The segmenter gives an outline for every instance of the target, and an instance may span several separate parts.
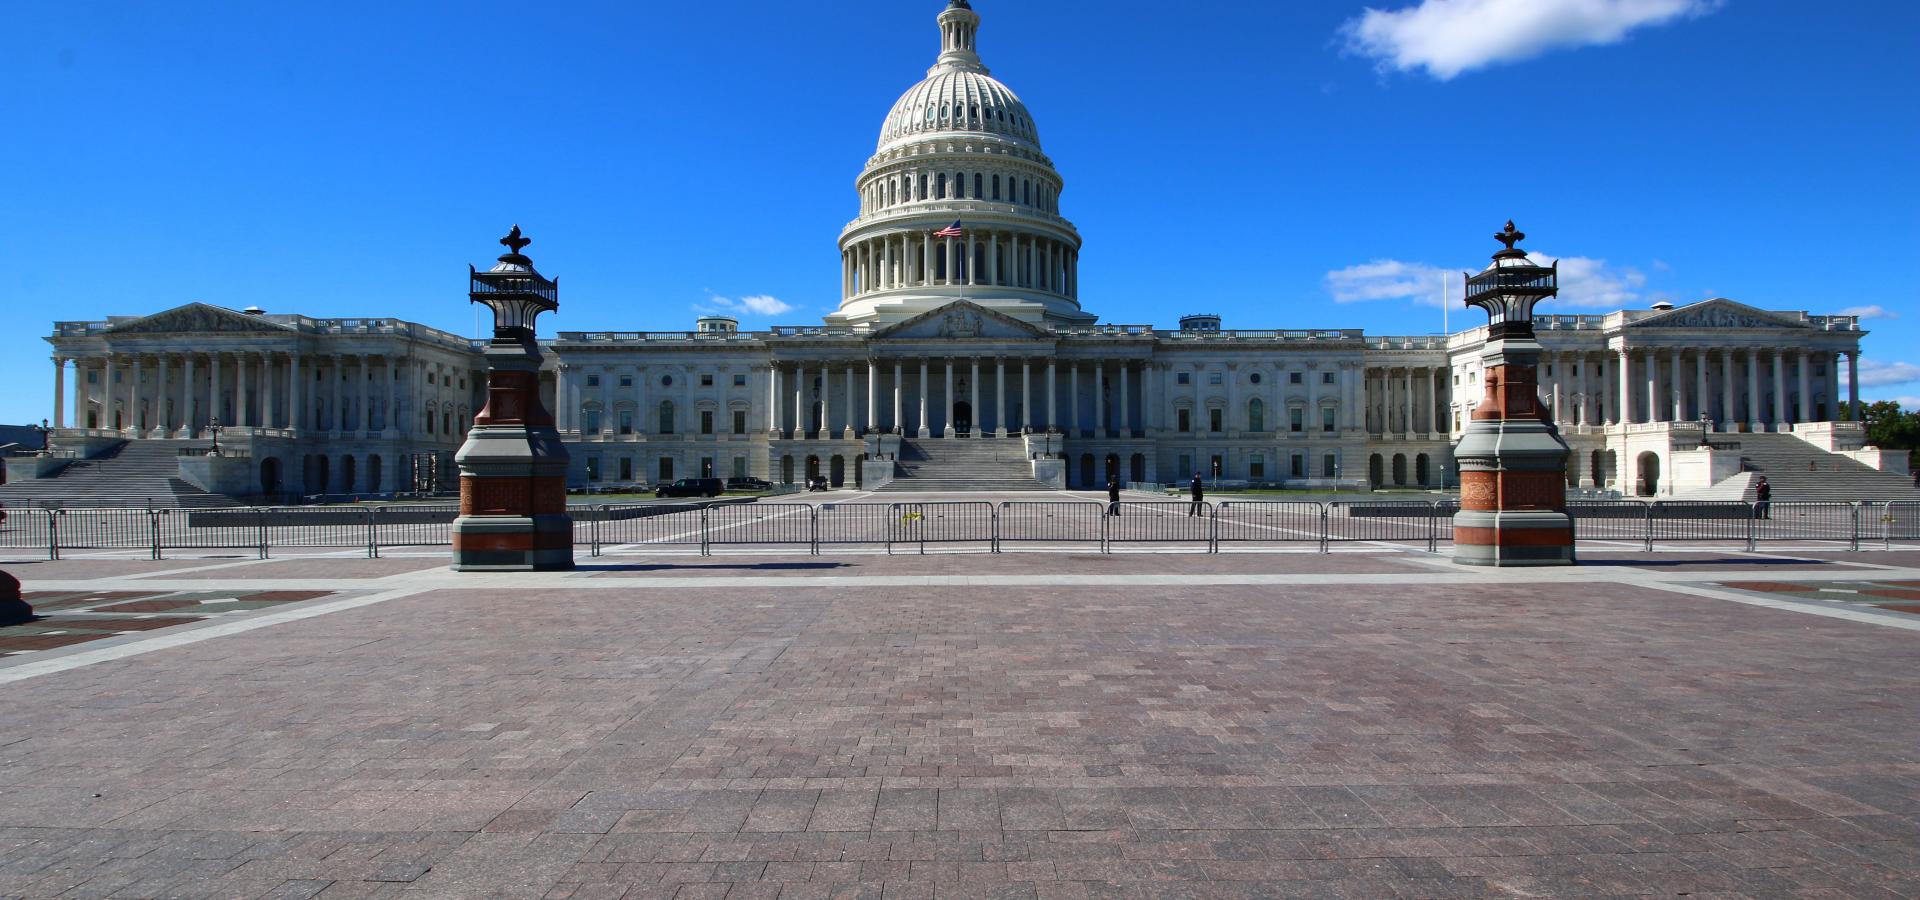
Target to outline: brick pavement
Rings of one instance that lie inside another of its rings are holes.
[[[1899,585],[1920,573],[1816,564],[1746,562],[1765,574],[1723,573],[1716,554],[1566,573],[1459,573],[1394,555],[1223,555],[1089,561],[1068,556],[859,558],[852,584],[809,583],[846,569],[779,569],[780,587],[706,571],[697,587],[656,587],[642,571],[474,580],[404,566],[352,586],[400,591],[395,598],[5,684],[0,700],[0,896],[1018,897],[1775,896],[1891,897],[1920,895],[1920,631],[1815,615],[1784,592],[1734,591],[1768,607],[1676,592],[1742,582]],[[101,590],[165,592],[189,579],[247,577],[249,565],[100,581]],[[860,586],[858,577],[935,569],[1002,576],[1004,583]],[[1083,586],[1044,583],[1049,572],[1102,576]],[[256,579],[258,590],[304,590],[304,582]],[[1146,583],[1142,572],[1172,572],[1189,583]],[[1280,576],[1258,584],[1225,583],[1244,572]]]

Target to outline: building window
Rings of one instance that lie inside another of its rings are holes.
[[[1289,372],[1289,384],[1296,385],[1303,384],[1303,373],[1299,372]]]
[[[583,433],[598,435],[601,430],[601,412],[598,410],[586,410],[583,417],[584,421]]]
[[[745,479],[748,475],[747,458],[735,455],[732,460],[732,467],[733,477],[737,479]]]
[[[1262,453],[1252,453],[1249,458],[1249,479],[1258,480],[1265,478],[1264,457]]]
[[[1181,433],[1186,433],[1191,431],[1191,410],[1185,407],[1177,409],[1177,430]]]
[[[1323,407],[1321,411],[1322,413],[1322,431],[1326,433],[1332,433],[1337,430],[1336,423],[1336,410],[1332,407]]]
[[[619,460],[619,480],[623,482],[629,482],[633,481],[633,460],[629,457],[624,457]]]
[[[623,435],[629,435],[634,433],[633,428],[633,412],[630,410],[620,410],[618,416],[618,421],[619,433]]]
[[[672,375],[664,375],[661,379],[661,383],[663,387],[671,387],[674,382]]]
[[[1176,473],[1177,477],[1184,480],[1189,474],[1194,471],[1193,467],[1192,456],[1185,454],[1178,455],[1178,467]]]
[[[599,387],[601,383],[601,379],[599,375],[595,374],[589,374],[586,379],[586,387]],[[431,376],[429,376],[429,381],[431,384]]]
[[[1288,409],[1289,417],[1289,430],[1293,433],[1301,433],[1304,429],[1304,410],[1299,407],[1292,407]]]
[[[732,433],[736,435],[745,435],[747,426],[747,412],[744,410],[732,410]]]
[[[747,387],[747,376],[743,373],[736,373],[733,377],[733,387]]]
[[[1223,431],[1223,410],[1218,408],[1209,408],[1210,427],[1210,431],[1214,433],[1219,433]]]
[[[1306,477],[1306,465],[1304,455],[1296,453],[1290,456],[1290,476],[1296,478],[1302,478]]]
[[[674,480],[674,467],[672,458],[663,456],[659,458],[657,466],[658,472],[658,479],[663,482],[670,482]]]
[[[1321,374],[1321,383],[1324,385],[1332,385],[1336,383],[1336,374],[1332,372],[1326,372]]]
[[[658,410],[659,425],[658,434],[675,434],[675,411],[674,404],[670,401],[662,401],[659,405]]]
[[[621,375],[619,381],[619,386],[623,388],[629,388],[633,386],[633,377],[630,375]]]
[[[703,387],[710,387],[714,385],[714,375],[711,373],[703,373],[700,377],[700,385]]]
[[[1252,398],[1248,404],[1248,430],[1254,432],[1264,432],[1264,404],[1259,398]]]
[[[1323,456],[1321,477],[1328,478],[1333,478],[1337,477],[1337,457],[1333,454],[1326,454]]]
[[[1176,383],[1179,385],[1189,385],[1191,382],[1191,375],[1187,372],[1176,373]]]
[[[589,481],[600,481],[600,458],[597,456],[590,456],[585,460],[586,470],[586,476]]]
[[[706,435],[710,435],[714,433],[714,412],[711,410],[702,410],[700,416],[701,434]]]
[[[1209,374],[1209,385],[1219,385],[1223,384],[1223,377],[1222,373],[1214,372]]]
[[[1256,385],[1261,383],[1262,379],[1262,375],[1258,372],[1254,372],[1249,375],[1249,382]]]

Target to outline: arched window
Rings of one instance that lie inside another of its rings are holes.
[[[1022,185],[1023,191],[1023,205],[1032,206],[1032,184],[1030,179],[1023,179]]]
[[[982,188],[983,182],[983,176],[979,173],[975,173],[973,180],[973,195],[974,199],[979,199],[984,196]]]
[[[675,408],[672,401],[668,400],[660,402],[658,409],[659,427],[658,434],[676,434],[675,422],[676,424]]]
[[[1250,432],[1265,432],[1264,415],[1264,404],[1260,398],[1253,398],[1248,402],[1247,413]]]
[[[1001,199],[1001,189],[1000,176],[996,174],[992,176],[991,186],[992,194],[992,199],[997,201]]]
[[[939,173],[937,177],[936,186],[936,199],[945,199],[947,195],[947,177],[945,173]]]

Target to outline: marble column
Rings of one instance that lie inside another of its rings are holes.
[[[1826,360],[1826,371],[1825,384],[1827,400],[1826,409],[1826,421],[1839,421],[1841,417],[1839,378],[1841,353],[1826,350],[1823,354]]]
[[[1710,392],[1707,351],[1703,347],[1695,351],[1696,372],[1693,415],[1696,420],[1705,420],[1711,428],[1709,396]]]
[[[1618,350],[1617,368],[1618,372],[1615,411],[1616,424],[1623,425],[1633,424],[1631,369],[1632,357],[1629,349],[1623,347]]]
[[[771,362],[768,367],[768,427],[767,431],[770,438],[777,439],[781,437],[781,417],[780,410],[781,406],[779,394],[780,368],[778,362]]]
[[[1761,412],[1759,378],[1759,350],[1750,348],[1747,352],[1747,419],[1750,431],[1759,431],[1764,429]]]
[[[904,422],[903,418],[904,413],[903,366],[902,361],[896,359],[893,368],[893,413],[891,427],[893,433],[905,435]]]
[[[1789,420],[1787,413],[1787,397],[1785,383],[1785,350],[1775,348],[1772,352],[1772,382],[1773,392],[1772,417],[1773,431],[1778,432],[1790,431]]]
[[[1685,420],[1684,399],[1684,380],[1681,364],[1682,356],[1679,348],[1668,349],[1668,389],[1671,411],[1671,422],[1680,422]]]
[[[1858,365],[1860,353],[1858,349],[1848,351],[1848,405],[1850,421],[1858,422],[1862,420],[1862,413],[1859,392]]]
[[[944,401],[945,407],[945,426],[943,430],[945,436],[951,438],[957,436],[957,429],[953,414],[954,399],[954,371],[957,360],[953,357],[947,357],[944,364],[945,386]],[[975,404],[971,414],[976,421],[970,425],[970,429],[977,428],[979,424],[977,420],[981,418],[979,409]],[[974,382],[977,390],[977,377]]]
[[[183,380],[181,398],[181,427],[176,437],[180,439],[191,439],[197,434],[199,405],[196,367],[197,355],[190,352],[183,355]]]
[[[922,438],[931,437],[928,412],[929,408],[929,360],[923,356],[920,361],[920,368],[918,388],[918,410],[917,435]],[[949,274],[951,280],[955,272],[951,265],[951,252]],[[954,243],[953,239],[948,239],[949,247]]]
[[[216,351],[209,354],[209,405],[208,421],[209,427],[218,420],[229,425],[235,423],[232,414],[225,409],[221,376],[223,367],[221,354]]]
[[[1105,395],[1106,373],[1104,361],[1094,361],[1093,366],[1092,386],[1093,400],[1093,432],[1096,437],[1106,438],[1110,433],[1106,415],[1106,399]]]
[[[1069,363],[1069,391],[1067,419],[1067,433],[1075,437],[1080,437],[1079,398],[1079,377],[1080,367],[1078,361]]]
[[[1021,427],[1022,433],[1031,433],[1033,429],[1033,394],[1031,388],[1031,362],[1029,358],[1023,357],[1021,361]]]
[[[974,435],[979,436],[984,425],[984,416],[981,410],[980,373],[980,363],[978,357],[970,357],[970,414],[973,420],[970,424],[970,432]]]
[[[65,376],[66,358],[56,355],[51,358],[55,371],[52,423],[56,429],[65,427]]]
[[[1121,437],[1126,438],[1132,436],[1129,408],[1130,381],[1129,372],[1131,365],[1130,361],[1122,360],[1119,366],[1119,375],[1118,394],[1116,399],[1117,409],[1118,429]]]
[[[303,381],[300,364],[301,355],[295,352],[289,354],[289,404],[288,427],[297,437],[306,427],[306,409],[303,405]]]
[[[329,354],[326,358],[326,379],[328,386],[329,415],[327,419],[329,435],[332,439],[341,439],[345,426],[345,418],[341,403],[341,385],[343,374],[342,356],[338,354]]]
[[[1003,438],[1008,436],[1007,422],[1006,391],[1006,368],[1004,356],[997,356],[996,361],[996,400],[995,415],[996,435]]]
[[[879,404],[879,366],[876,358],[870,358],[868,370],[868,407],[866,427],[869,432],[876,432],[880,423]]]
[[[1046,429],[1051,432],[1058,428],[1059,422],[1057,415],[1057,374],[1056,361],[1050,357],[1047,362],[1046,393],[1047,397],[1046,412]]]
[[[1409,366],[1404,369],[1403,382],[1403,398],[1406,405],[1404,433],[1410,436],[1415,432],[1414,424],[1413,367]],[[1408,473],[1410,478],[1412,473]]]
[[[1427,367],[1427,392],[1424,405],[1428,424],[1427,433],[1432,434],[1446,433],[1447,429],[1442,429],[1436,418],[1439,414],[1436,369],[1432,367]],[[1555,369],[1554,390],[1554,415],[1557,421],[1562,417],[1562,384],[1564,380],[1564,354]]]
[[[793,406],[794,413],[792,435],[795,440],[806,439],[808,430],[808,411],[805,406],[806,402],[806,384],[807,376],[804,363],[796,363],[794,381]]]
[[[845,366],[845,426],[842,432],[843,439],[852,440],[858,435],[857,419],[858,417],[856,401],[856,362],[848,361]]]
[[[1644,384],[1646,388],[1646,419],[1649,424],[1656,423],[1664,420],[1665,410],[1659,398],[1660,376],[1660,350],[1650,348],[1646,353],[1646,363]]]
[[[1798,413],[1791,419],[1795,424],[1814,421],[1813,414],[1811,380],[1812,354],[1803,350],[1795,353],[1798,370]]]
[[[1719,432],[1738,432],[1736,424],[1738,420],[1735,401],[1736,391],[1735,353],[1730,349],[1722,347],[1718,350],[1721,381],[1721,404],[1717,420]]]

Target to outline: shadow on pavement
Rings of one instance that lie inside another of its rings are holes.
[[[611,572],[735,570],[759,571],[826,570],[853,567],[853,563],[831,562],[782,562],[744,563],[683,564],[666,563],[650,564],[575,564],[574,571]]]

